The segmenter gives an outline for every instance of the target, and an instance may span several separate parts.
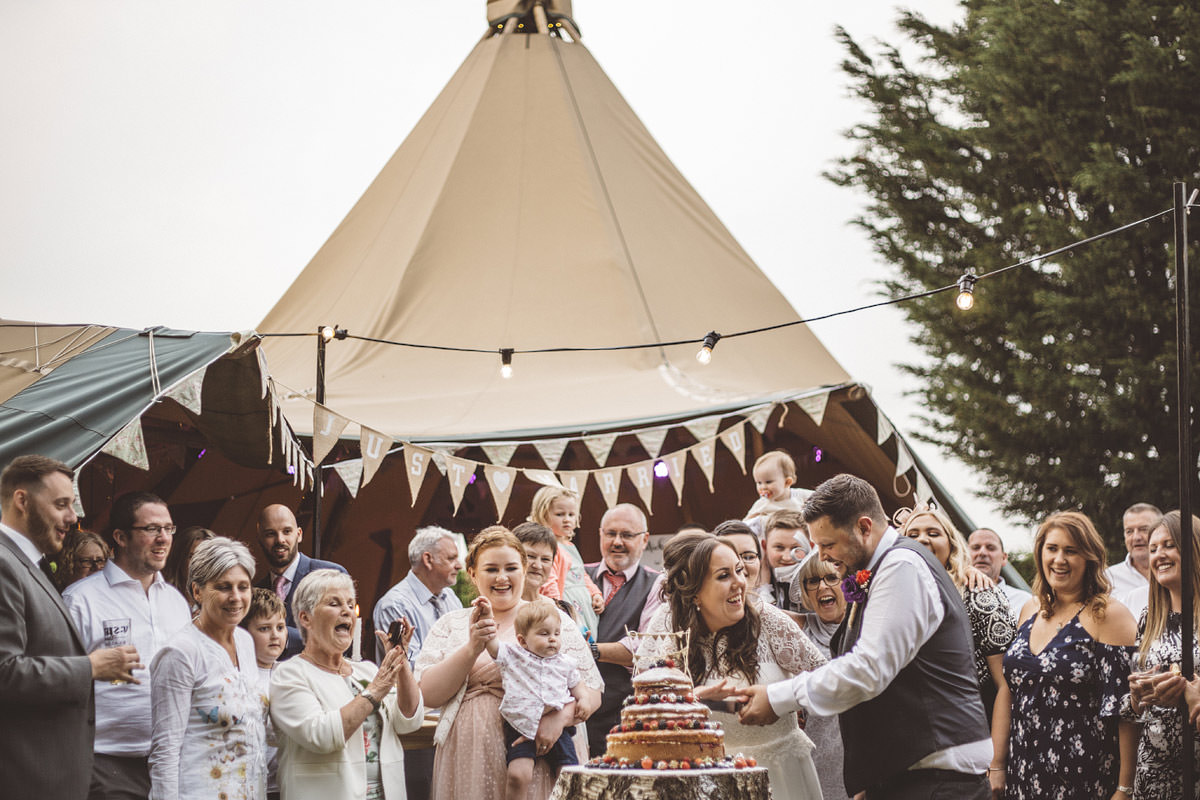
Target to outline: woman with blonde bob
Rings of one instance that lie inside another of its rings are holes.
[[[1006,748],[995,753],[993,764],[1007,764],[1006,772],[988,770],[994,789],[1003,788],[1005,797],[1020,800],[1107,798],[1126,800],[1132,796],[1137,735],[1134,725],[1118,716],[1125,695],[1137,625],[1127,608],[1109,597],[1110,586],[1104,572],[1106,562],[1103,542],[1090,519],[1080,512],[1053,513],[1040,526],[1034,540],[1034,595],[1020,612],[1018,635],[1004,657],[1004,672],[1011,695],[1011,725]]]
[[[1191,592],[1194,599],[1200,597],[1200,560],[1193,561],[1191,575],[1186,579],[1182,572],[1179,544],[1183,539],[1180,511],[1167,513],[1149,537],[1149,604],[1138,626],[1138,672],[1129,676],[1130,692],[1122,708],[1122,717],[1141,725],[1133,795],[1140,800],[1167,800],[1179,797],[1182,783],[1182,744],[1180,704],[1186,680],[1173,668],[1182,662],[1182,601],[1185,590]],[[1200,519],[1193,516],[1191,542],[1194,554],[1200,551]],[[1200,663],[1200,625],[1193,641],[1195,663]],[[1193,758],[1200,762],[1200,742],[1196,742]]]

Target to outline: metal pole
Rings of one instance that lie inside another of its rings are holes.
[[[1188,277],[1186,188],[1184,182],[1174,182],[1174,197],[1177,335],[1177,397],[1179,468],[1179,505],[1181,517],[1181,539],[1179,546],[1183,587],[1181,614],[1182,641],[1181,670],[1187,681],[1194,679],[1194,602],[1191,577],[1194,563],[1191,498],[1190,493],[1195,465],[1192,454],[1190,369],[1192,362],[1190,337],[1189,284]],[[1180,797],[1194,798],[1195,772],[1193,753],[1195,732],[1189,721],[1185,703],[1181,703],[1182,748],[1181,753],[1183,790]]]
[[[314,467],[314,481],[312,502],[313,512],[312,526],[313,558],[321,558],[321,509],[323,479],[321,466],[318,462]],[[322,406],[325,402],[325,369],[326,349],[325,326],[318,326],[316,370],[316,402]]]

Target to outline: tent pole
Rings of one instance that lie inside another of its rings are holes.
[[[321,558],[321,507],[323,480],[321,464],[317,462],[314,466],[315,476],[312,501],[313,515],[312,524],[313,558]],[[316,369],[316,402],[322,406],[325,402],[325,390],[326,326],[318,326]]]
[[[1178,544],[1185,590],[1182,594],[1181,623],[1182,650],[1181,655],[1181,672],[1189,682],[1194,676],[1194,617],[1195,611],[1190,578],[1195,560],[1191,500],[1192,471],[1195,467],[1192,453],[1190,368],[1192,361],[1190,337],[1190,327],[1186,185],[1182,182],[1174,182],[1174,197],[1177,335],[1177,396],[1179,468],[1179,505],[1181,517],[1181,540]],[[1195,767],[1193,758],[1184,756],[1182,760],[1183,797],[1194,797]],[[1195,733],[1184,707],[1181,715],[1182,735],[1182,754],[1192,754]]]

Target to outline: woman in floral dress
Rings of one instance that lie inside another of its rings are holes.
[[[1018,635],[1002,661],[1012,700],[1006,773],[989,772],[994,789],[1008,781],[1004,797],[1020,800],[1129,800],[1132,794],[1137,733],[1134,725],[1118,717],[1125,692],[1136,627],[1130,611],[1109,596],[1110,587],[1104,574],[1105,556],[1103,543],[1090,519],[1076,511],[1052,514],[1040,526],[1034,541],[1035,576],[1033,597],[1021,612]],[[996,753],[994,763],[1004,763],[1004,753]]]
[[[1172,510],[1151,533],[1149,544],[1150,585],[1148,606],[1138,625],[1138,672],[1130,676],[1130,690],[1122,709],[1122,717],[1141,724],[1134,789],[1135,800],[1174,800],[1182,795],[1182,724],[1178,703],[1183,695],[1184,679],[1170,669],[1180,664],[1182,653],[1181,610],[1184,584],[1178,543],[1182,534],[1180,513]],[[1193,563],[1187,590],[1200,597],[1200,563]],[[1193,517],[1193,548],[1200,544],[1200,519]],[[1193,638],[1195,664],[1200,662],[1199,635]],[[1200,764],[1200,744],[1198,740],[1192,758]]]

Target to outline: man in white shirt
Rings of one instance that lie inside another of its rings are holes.
[[[185,597],[161,576],[176,528],[166,505],[158,496],[145,492],[133,492],[117,498],[110,513],[108,537],[115,553],[103,570],[69,586],[63,597],[88,652],[105,647],[106,635],[121,629],[127,630],[127,643],[134,645],[147,665],[169,638],[192,619]],[[134,683],[97,683],[95,693],[96,713],[95,756],[88,800],[145,800],[151,789],[147,762],[151,738],[151,691],[149,670],[136,670]]]
[[[957,590],[944,569],[927,550],[887,528],[887,519],[875,490],[863,480],[844,473],[822,483],[805,503],[804,513],[811,538],[824,560],[834,563],[860,587],[843,626],[835,636],[835,658],[824,666],[769,686],[754,685],[742,693],[748,701],[740,713],[743,724],[770,724],[783,714],[803,707],[823,717],[838,714],[845,749],[844,772],[846,790],[852,794],[865,790],[871,800],[941,796],[978,800],[992,797],[985,773],[994,754],[974,672],[970,626]]]
[[[1111,596],[1128,604],[1131,592],[1148,586],[1149,566],[1149,534],[1161,523],[1162,513],[1159,508],[1148,503],[1137,503],[1127,508],[1122,517],[1124,540],[1127,552],[1125,559],[1109,567],[1105,573],[1112,585]],[[1132,609],[1136,619],[1141,609]]]
[[[982,528],[971,533],[968,539],[968,547],[971,558],[972,565],[984,573],[1000,587],[1007,597],[1012,618],[1018,620],[1022,608],[1032,597],[1031,593],[1007,583],[1002,574],[1002,568],[1008,561],[1002,540],[994,530]]]

